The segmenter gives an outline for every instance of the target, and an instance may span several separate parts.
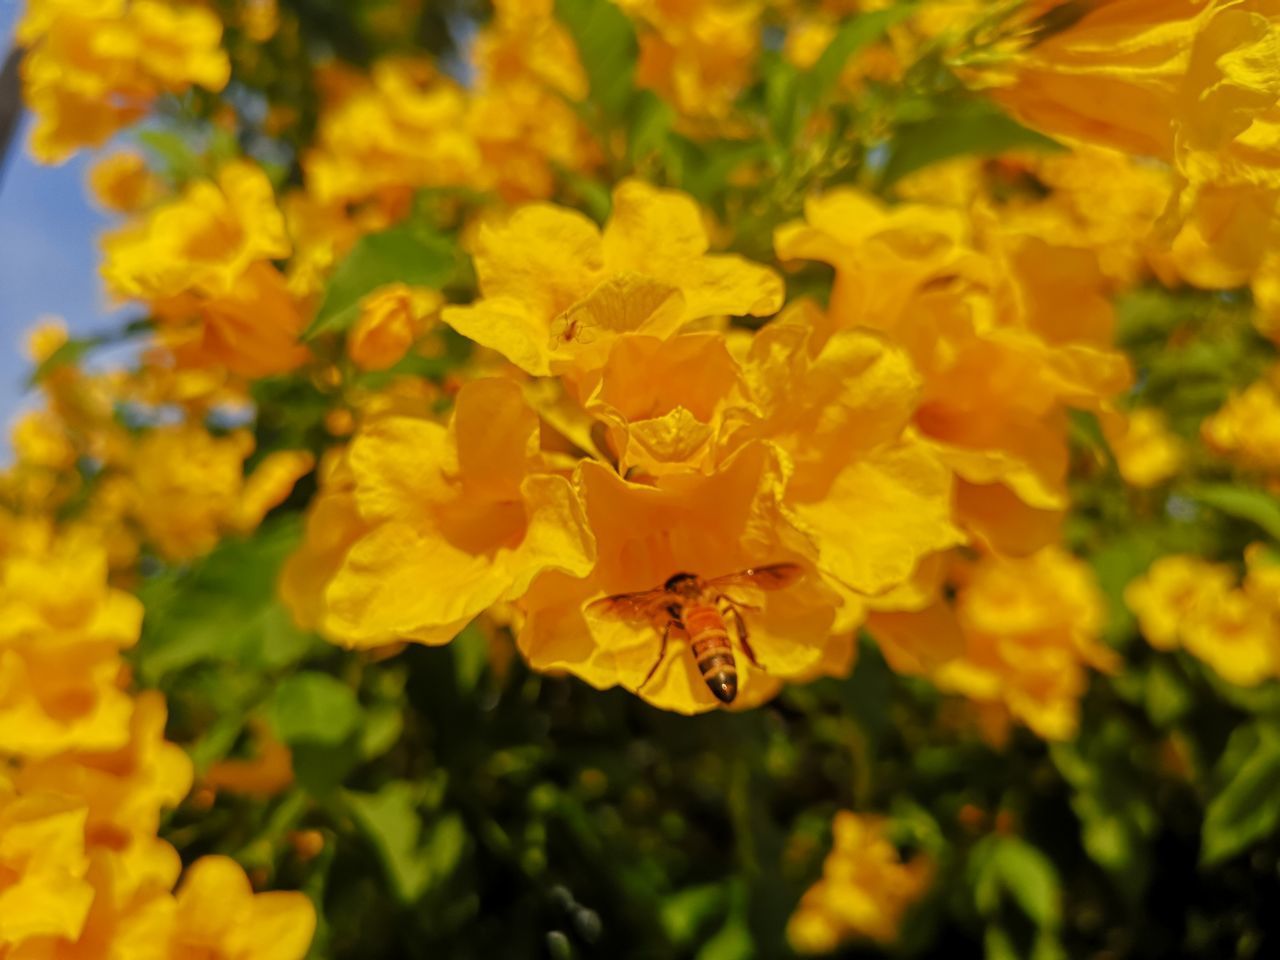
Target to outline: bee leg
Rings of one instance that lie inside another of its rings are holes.
[[[733,620],[736,633],[740,644],[750,663],[755,667],[763,672],[768,672],[757,659],[749,641],[749,634],[746,623],[739,610],[738,605],[730,601],[728,607],[728,616]]]
[[[662,636],[659,654],[655,662],[643,681],[636,689],[637,693],[652,679],[665,657],[669,636],[672,628],[679,625],[674,621],[668,621],[663,631]]]
[[[744,610],[750,612],[760,612],[763,608],[757,605],[749,604],[735,599],[726,595],[721,595],[721,599],[728,605],[740,611]]]

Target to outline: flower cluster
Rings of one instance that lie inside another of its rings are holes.
[[[31,0],[17,29],[16,41],[29,50],[22,67],[25,98],[38,119],[31,141],[34,154],[45,162],[59,162],[81,147],[99,147],[119,130],[143,117],[162,93],[180,93],[195,85],[219,92],[228,83],[230,64],[220,44],[223,24],[202,5],[148,0],[108,0],[86,4],[75,0]]]
[[[841,810],[832,823],[834,845],[824,864],[822,878],[804,894],[788,925],[788,939],[795,950],[802,953],[828,953],[850,938],[862,938],[890,945],[897,938],[904,915],[924,895],[933,880],[934,866],[925,855],[917,855],[905,861],[888,835],[886,820]]]
[[[1247,574],[1239,586],[1231,567],[1182,554],[1159,558],[1144,575],[1131,583],[1125,593],[1126,604],[1137,615],[1144,637],[1158,650],[1169,651],[1181,648],[1209,665],[1223,679],[1241,686],[1255,686],[1269,678],[1280,676],[1280,567],[1260,543],[1246,551]]]
[[[185,957],[194,956],[301,958],[309,945],[316,920],[306,897],[292,893],[253,894],[242,868],[226,857],[206,857],[191,865],[174,893],[182,867],[177,851],[157,836],[162,810],[181,802],[192,784],[192,763],[181,749],[163,738],[166,714],[163,697],[153,691],[131,696],[122,651],[136,642],[143,612],[138,599],[107,584],[107,557],[102,547],[81,535],[60,532],[36,520],[6,517],[0,542],[0,741],[7,774],[0,781],[0,949],[5,956],[49,955],[71,957]]]

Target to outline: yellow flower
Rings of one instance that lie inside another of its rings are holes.
[[[54,756],[30,760],[15,774],[15,785],[26,794],[46,792],[75,798],[87,807],[86,843],[122,851],[134,838],[150,842],[159,828],[161,809],[176,806],[186,795],[192,783],[192,763],[182,749],[164,740],[166,713],[163,697],[157,691],[145,691],[135,698],[128,743],[115,751],[73,749]]]
[[[135,151],[121,151],[99,158],[90,169],[89,183],[93,196],[101,206],[108,210],[121,213],[133,213],[148,206],[162,195],[163,185],[157,176],[147,167],[145,158]]]
[[[1132,486],[1143,488],[1155,486],[1176,475],[1185,460],[1185,448],[1180,438],[1170,432],[1160,411],[1152,408],[1134,410],[1119,424],[1107,430],[1107,438],[1122,476]]]
[[[416,188],[465,185],[484,187],[485,175],[477,146],[466,129],[467,100],[461,90],[424,61],[387,59],[372,66],[371,83],[365,82],[321,115],[315,147],[304,159],[308,188],[318,203],[327,204],[377,199],[385,203],[402,203]]]
[[[79,938],[95,893],[86,879],[89,864],[84,847],[85,808],[74,799],[53,794],[15,795],[11,785],[0,779],[0,956],[38,956],[35,951],[50,940]]]
[[[483,299],[470,306],[445,308],[441,318],[471,340],[496,350],[526,372],[539,376],[560,375],[578,383],[601,368],[615,339],[622,333],[638,332],[664,339],[689,320],[726,315],[768,315],[781,307],[782,281],[770,270],[732,255],[707,255],[708,239],[698,206],[687,196],[628,179],[615,189],[612,217],[602,233],[584,214],[541,203],[518,209],[504,225],[481,225],[473,253]]]
[[[479,380],[462,387],[448,428],[421,418],[394,413],[373,418],[358,431],[347,454],[350,490],[338,499],[322,497],[316,509],[337,512],[344,518],[333,530],[310,524],[308,540],[289,572],[296,579],[286,594],[301,598],[314,611],[318,592],[320,629],[342,644],[368,648],[404,639],[433,644],[449,642],[472,618],[493,604],[521,596],[537,574],[558,569],[580,577],[590,570],[594,546],[583,522],[578,497],[568,480],[545,470],[539,448],[539,423],[511,380]],[[318,591],[307,576],[331,577]]]
[[[1175,165],[1183,182],[1192,185],[1178,204],[1183,214],[1191,209],[1202,186],[1247,186],[1264,191],[1280,190],[1280,72],[1274,68],[1280,52],[1280,12],[1263,0],[1170,0],[1155,5],[1151,0],[1116,0],[1094,6],[1069,27],[1036,40],[985,78],[1001,85],[994,95],[1026,123],[1060,137],[1115,147],[1129,153],[1156,157]]]
[[[146,0],[91,0],[32,0],[17,30],[17,42],[28,49],[22,68],[25,97],[37,119],[32,136],[32,152],[43,162],[60,162],[81,146],[101,146],[113,133],[142,116],[161,93],[182,93],[195,84],[215,92],[223,88],[229,79],[230,65],[220,46],[221,24],[214,14],[201,6]]]
[[[275,35],[280,25],[280,17],[277,0],[239,0],[239,16],[241,28],[254,43],[266,43]]]
[[[247,532],[255,528],[269,510],[287,497],[295,482],[313,468],[312,456],[302,451],[278,451],[268,455],[246,479],[242,465],[252,450],[253,440],[243,431],[217,438],[195,423],[151,429],[139,440],[128,465],[133,488],[133,512],[149,540],[170,560],[188,559],[208,552],[228,530]]]
[[[19,417],[12,430],[11,441],[15,455],[20,462],[51,470],[64,471],[73,469],[78,454],[66,434],[64,423],[48,411],[29,411]]]
[[[519,604],[525,615],[517,642],[533,668],[544,671],[568,670],[599,689],[621,684],[658,707],[688,714],[704,712],[722,706],[700,676],[685,636],[672,636],[662,650],[662,623],[636,622],[604,612],[584,610],[588,602],[605,595],[658,588],[677,571],[710,578],[768,564],[811,560],[813,548],[786,519],[782,512],[783,474],[777,457],[764,443],[752,442],[738,451],[713,476],[675,474],[659,477],[652,486],[629,482],[604,465],[585,460],[578,468],[578,480],[597,555],[594,569],[549,573],[536,579]],[[734,707],[750,707],[772,697],[782,679],[810,674],[822,660],[839,599],[813,574],[787,589],[775,592],[735,589],[725,591],[734,599],[763,608],[745,615],[750,631],[750,644],[767,673],[758,672],[739,646],[735,649],[740,690]]]
[[[30,360],[37,365],[48,359],[60,348],[68,342],[69,336],[65,321],[57,317],[44,317],[27,332],[26,353]]]
[[[382,287],[362,299],[359,318],[347,338],[347,353],[361,370],[385,370],[399,362],[425,331],[431,317],[443,303],[441,295],[435,291],[397,283]]]
[[[482,27],[470,52],[476,79],[467,107],[468,128],[482,154],[484,171],[508,202],[548,197],[555,190],[555,168],[584,172],[598,160],[599,152],[572,104],[587,97],[588,83],[571,36],[554,18],[553,5],[541,0],[499,0],[492,20]]]
[[[192,290],[211,296],[228,294],[253,263],[288,257],[291,249],[283,217],[276,205],[272,188],[264,172],[250,161],[235,161],[223,166],[216,181],[194,180],[181,195],[153,211],[146,217],[107,236],[102,243],[105,259],[102,272],[113,292],[122,297],[162,299]]]
[[[1224,592],[1195,610],[1181,628],[1183,646],[1187,651],[1207,664],[1224,679],[1236,685],[1250,687],[1276,676],[1280,665],[1280,622],[1272,611],[1260,605],[1247,593],[1238,589]]]
[[[721,119],[728,117],[735,99],[751,80],[753,66],[759,50],[763,4],[757,0],[695,0],[677,5],[655,0],[615,0],[620,7],[648,29],[640,30],[640,57],[637,73],[637,84],[657,91],[687,117]]]
[[[1233,393],[1224,406],[1201,424],[1201,432],[1205,442],[1217,452],[1232,459],[1245,468],[1271,474],[1280,474],[1280,392],[1267,380],[1261,380],[1251,385],[1242,393]]]
[[[1110,672],[1120,667],[1115,653],[1097,641],[1103,615],[1103,600],[1087,565],[1054,546],[1022,559],[984,558],[974,568],[955,601],[955,614],[966,641],[965,656],[942,665],[933,676],[941,689],[960,693],[973,700],[1001,707],[1047,740],[1071,739],[1077,729],[1079,703],[1088,683],[1087,666]]]
[[[745,433],[769,438],[787,455],[788,477],[785,500],[789,518],[817,545],[819,568],[844,588],[867,598],[905,584],[925,556],[963,542],[964,536],[951,522],[952,476],[933,448],[908,428],[920,394],[920,381],[906,354],[875,334],[857,329],[824,334],[810,306],[790,309],[756,334],[743,361],[744,374],[761,419]]]
[[[1226,681],[1242,686],[1254,686],[1280,673],[1280,611],[1273,590],[1277,577],[1255,548],[1247,554],[1249,570],[1244,589],[1234,588],[1234,577],[1228,567],[1188,556],[1170,556],[1157,559],[1146,575],[1132,582],[1125,591],[1126,602],[1138,617],[1144,635],[1157,649],[1172,650],[1180,646],[1207,664]]]
[[[833,821],[834,845],[824,864],[822,878],[805,893],[787,925],[787,935],[792,948],[801,953],[829,953],[850,939],[864,938],[888,945],[896,940],[906,911],[923,896],[933,881],[933,863],[922,854],[905,862],[889,838],[888,824],[883,818],[840,811]]]
[[[1182,627],[1190,618],[1197,618],[1230,590],[1233,578],[1229,568],[1190,556],[1166,556],[1155,561],[1145,575],[1131,582],[1126,588],[1124,596],[1126,604],[1137,617],[1142,633],[1154,648],[1167,651],[1177,648]]]
[[[195,862],[186,872],[176,894],[177,908],[170,954],[174,958],[199,957],[214,960],[302,960],[309,948],[316,926],[315,908],[305,895],[293,892],[254,893],[243,870],[235,861],[223,856],[206,856]]]
[[[959,518],[976,537],[1002,551],[1028,552],[1051,541],[1052,537],[1028,542],[1028,530],[1054,531],[1049,515],[1066,509],[1066,412],[1071,406],[1100,411],[1129,381],[1125,357],[1109,349],[1113,316],[1095,259],[1085,250],[1055,247],[1032,235],[981,223],[983,236],[974,238],[962,212],[921,205],[887,208],[872,198],[844,189],[808,201],[805,222],[783,225],[774,238],[782,259],[819,259],[836,267],[829,322],[837,329],[864,327],[880,330],[908,353],[923,382],[912,423],[960,480]],[[998,483],[1016,496],[971,492],[970,487],[989,488]],[[1002,508],[990,509],[994,496]]]
[[[107,587],[107,557],[102,547],[70,538],[54,541],[46,535],[0,558],[0,740],[9,754],[40,758],[73,749],[108,751],[122,748],[128,740],[133,703],[120,687],[122,668],[119,651],[137,642],[143,610],[137,598]]]
[[[660,707],[691,713],[719,706],[698,676],[683,637],[671,644],[650,682],[643,682],[660,655],[662,624],[620,622],[582,609],[593,596],[657,587],[681,569],[707,577],[787,559],[815,567],[811,582],[770,598],[763,623],[748,622],[753,646],[770,673],[763,678],[746,663],[739,707],[771,697],[779,680],[804,680],[850,666],[848,638],[871,600],[903,587],[929,558],[964,539],[950,521],[952,476],[929,446],[905,431],[920,388],[908,358],[880,337],[863,331],[824,332],[822,314],[802,303],[751,336],[733,339],[711,332],[676,335],[667,340],[629,332],[618,336],[584,409],[605,431],[590,433],[554,403],[540,407],[585,448],[596,447],[616,462],[614,470],[588,460],[577,469],[599,557],[593,576],[577,582],[566,576],[539,579],[520,605],[527,614],[519,642],[535,668],[570,670],[598,687],[622,684]],[[946,643],[921,636],[911,653],[931,663],[946,656]],[[787,635],[779,620],[785,613],[796,620]]]
[[[1084,145],[1070,151],[1028,155],[1027,162],[1037,181],[1052,192],[1042,200],[1020,197],[1000,208],[998,215],[1058,246],[1087,248],[1094,251],[1104,274],[1118,287],[1132,286],[1153,271],[1163,278],[1168,275],[1168,252],[1152,232],[1175,184],[1172,172],[1165,166],[1103,147]]]
[[[162,322],[162,335],[171,332],[186,345],[187,359],[195,363],[218,363],[249,377],[288,371],[307,359],[307,352],[296,341],[305,320],[279,271],[270,261],[288,256],[291,249],[283,217],[275,203],[271,186],[261,169],[245,160],[224,165],[216,182],[195,180],[180,196],[152,210],[147,216],[104,237],[102,274],[115,296],[151,300],[154,312]]]

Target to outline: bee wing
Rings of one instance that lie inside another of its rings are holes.
[[[652,589],[645,591],[616,594],[595,600],[585,607],[585,611],[598,615],[605,615],[631,621],[650,621],[670,602],[667,592],[663,589]]]
[[[777,590],[785,588],[798,581],[804,574],[804,568],[796,563],[780,563],[765,566],[750,568],[710,580],[708,586],[715,589],[738,587],[754,587],[767,590]]]

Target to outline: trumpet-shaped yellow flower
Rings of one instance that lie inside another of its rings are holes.
[[[359,318],[348,335],[347,352],[355,364],[363,370],[385,370],[397,364],[425,332],[430,319],[443,303],[443,299],[438,292],[421,288],[412,288],[402,284],[392,284],[375,290],[361,301]]]
[[[692,118],[722,120],[729,116],[735,99],[751,80],[751,71],[760,48],[763,5],[759,0],[697,0],[676,5],[658,0],[617,0],[618,5],[645,28],[639,32],[640,56],[636,79],[639,85],[656,90],[684,115]]]
[[[923,382],[912,422],[961,481],[960,518],[973,534],[1000,550],[1024,552],[1049,543],[1051,538],[1027,542],[1029,530],[1054,530],[1043,518],[1066,508],[1066,411],[1071,407],[1099,410],[1129,382],[1126,359],[1109,349],[1112,315],[1096,260],[1084,250],[1052,246],[1036,236],[984,226],[979,238],[960,212],[915,204],[891,209],[848,189],[809,200],[805,222],[780,227],[775,239],[782,259],[821,259],[837,269],[829,316],[835,329],[866,327],[882,331],[908,353]],[[1015,496],[1002,498],[1005,510],[987,509],[992,499],[966,488],[1006,486]]]
[[[482,156],[482,169],[505,199],[513,201],[545,198],[554,192],[556,168],[580,172],[591,168],[600,154],[572,104],[587,97],[587,79],[571,36],[555,19],[553,5],[543,0],[498,0],[492,20],[481,29],[470,52],[476,74],[474,88],[467,105],[467,126]]]
[[[87,844],[123,850],[132,839],[154,840],[163,808],[176,806],[186,795],[192,783],[192,763],[183,750],[164,740],[165,703],[158,691],[145,691],[134,700],[129,742],[116,751],[72,750],[49,757],[34,759],[23,766],[14,777],[17,788],[27,794],[46,792],[79,799],[87,809],[85,832]]]
[[[567,479],[546,470],[539,447],[539,424],[514,382],[482,379],[463,386],[449,427],[416,417],[394,414],[373,418],[356,434],[346,458],[350,501],[324,500],[327,510],[339,512],[343,521],[332,530],[311,524],[309,538],[288,575],[296,578],[285,594],[307,599],[325,633],[345,645],[368,648],[404,639],[436,644],[450,641],[471,619],[495,603],[521,597],[536,575],[554,569],[580,577],[590,570],[594,550],[575,491]],[[327,578],[323,583],[308,582],[308,575]]]
[[[1264,379],[1252,384],[1241,393],[1233,394],[1222,408],[1202,423],[1201,432],[1205,442],[1217,452],[1232,459],[1244,467],[1271,475],[1280,474],[1280,394],[1269,380]]]
[[[315,147],[304,160],[309,192],[321,205],[372,200],[401,205],[417,188],[461,185],[484,186],[485,176],[478,147],[466,129],[466,98],[461,90],[424,61],[389,59],[373,65],[370,84],[363,82],[321,116]]]
[[[987,74],[1000,86],[994,95],[1026,123],[1060,137],[1115,147],[1126,152],[1159,158],[1175,166],[1183,183],[1191,185],[1179,200],[1177,213],[1185,215],[1196,205],[1202,187],[1244,186],[1259,191],[1260,203],[1280,189],[1280,72],[1274,68],[1280,53],[1280,12],[1267,0],[1116,0],[1091,6],[1072,25],[1033,42],[1002,66],[1005,75]]]
[[[586,460],[577,470],[587,519],[596,544],[596,565],[583,571],[549,573],[535,580],[519,605],[525,615],[517,643],[535,670],[569,671],[597,687],[624,686],[659,707],[691,715],[721,706],[701,678],[684,636],[670,636],[663,651],[661,623],[637,622],[611,613],[585,609],[592,600],[605,595],[658,588],[675,573],[687,572],[710,578],[772,563],[811,561],[813,546],[783,515],[781,499],[784,479],[778,456],[764,443],[752,442],[738,451],[714,475],[676,474],[659,477],[653,485],[628,482],[606,466]],[[768,673],[759,672],[738,644],[735,651],[741,689],[734,706],[753,706],[774,695],[780,680],[813,673],[822,662],[839,598],[813,574],[779,592],[725,590],[733,599],[762,608],[745,614],[755,655]]]
[[[199,5],[148,0],[31,0],[18,27],[17,41],[28,50],[22,68],[24,94],[37,120],[32,137],[32,151],[43,162],[60,162],[82,146],[99,146],[120,129],[141,117],[161,93],[181,93],[193,86],[220,91],[229,80],[230,64],[220,45],[222,26],[215,14]]]
[[[264,458],[247,478],[242,467],[253,446],[252,438],[242,431],[218,438],[196,423],[154,428],[139,440],[128,467],[133,493],[133,510],[146,536],[165,556],[175,560],[188,559],[210,551],[225,531],[251,532],[270,509],[285,499],[298,479],[313,468],[312,455],[299,451],[276,451]]]
[[[73,749],[108,751],[122,748],[128,740],[132,703],[121,687],[122,667],[118,652],[136,643],[143,610],[137,598],[106,586],[107,560],[103,547],[67,537],[56,541],[45,535],[0,557],[0,740],[8,754],[42,758]]]
[[[83,929],[95,894],[86,877],[89,865],[84,846],[85,807],[72,798],[49,793],[18,796],[9,783],[0,780],[0,954],[7,956],[41,955],[31,952],[56,939],[75,940]]]
[[[1275,598],[1275,568],[1267,564],[1257,549],[1248,553],[1249,571],[1243,589],[1235,587],[1231,568],[1190,556],[1176,555],[1159,558],[1144,575],[1127,585],[1125,602],[1136,615],[1144,635],[1153,646],[1162,650],[1185,649],[1229,682],[1249,687],[1280,674],[1280,609]]]
[[[1077,730],[1079,703],[1088,683],[1087,667],[1113,672],[1120,665],[1115,653],[1096,640],[1103,616],[1103,601],[1088,566],[1054,546],[1022,559],[985,558],[974,567],[955,600],[954,613],[967,645],[963,656],[941,666],[933,675],[940,687],[1007,712],[1047,740],[1069,739]],[[915,628],[930,629],[930,618],[918,617]],[[906,614],[891,625],[896,629],[907,627]]]
[[[296,340],[305,320],[278,269],[270,261],[288,256],[291,249],[282,214],[276,206],[270,183],[261,169],[247,161],[226,164],[215,182],[195,180],[181,196],[152,210],[146,217],[106,236],[103,242],[104,258],[102,273],[114,295],[151,301],[156,314],[179,340],[187,339],[186,353],[191,362],[216,362],[249,377],[292,370],[308,355]]]
[[[560,375],[573,382],[588,380],[602,366],[617,336],[635,331],[664,339],[690,320],[727,315],[769,315],[782,306],[782,280],[773,271],[732,255],[709,255],[707,234],[697,205],[687,196],[629,179],[615,189],[613,215],[602,233],[585,215],[542,203],[519,208],[504,225],[481,225],[473,253],[483,299],[470,306],[445,308],[441,318],[465,336],[497,351],[526,372],[539,376]]]
[[[134,213],[148,206],[162,196],[163,184],[159,177],[148,168],[144,157],[139,153],[132,151],[120,151],[101,158],[92,166],[89,177],[89,183],[94,199],[105,209],[120,213]]]
[[[824,864],[822,878],[806,891],[787,925],[788,941],[800,953],[830,953],[846,941],[862,938],[889,945],[897,939],[904,915],[925,894],[932,882],[935,867],[925,855],[918,855],[905,862],[889,836],[887,823],[883,818],[840,811],[833,821],[834,845]]]
[[[1176,475],[1185,460],[1185,446],[1179,438],[1170,432],[1160,411],[1151,407],[1134,411],[1121,422],[1107,430],[1107,438],[1122,476],[1132,486],[1143,488],[1155,486]]]
[[[1189,556],[1168,556],[1156,560],[1144,576],[1133,581],[1125,589],[1125,601],[1130,610],[1137,616],[1142,633],[1153,646],[1162,650],[1172,650],[1177,646],[1181,626],[1189,619],[1198,618],[1207,607],[1230,590],[1232,578],[1229,568]]]
[[[272,892],[255,894],[244,871],[235,861],[223,856],[208,856],[200,859],[187,870],[176,894],[177,905],[170,955],[175,958],[198,957],[214,960],[302,960],[309,949],[316,925],[315,908],[305,895],[293,892]]]

